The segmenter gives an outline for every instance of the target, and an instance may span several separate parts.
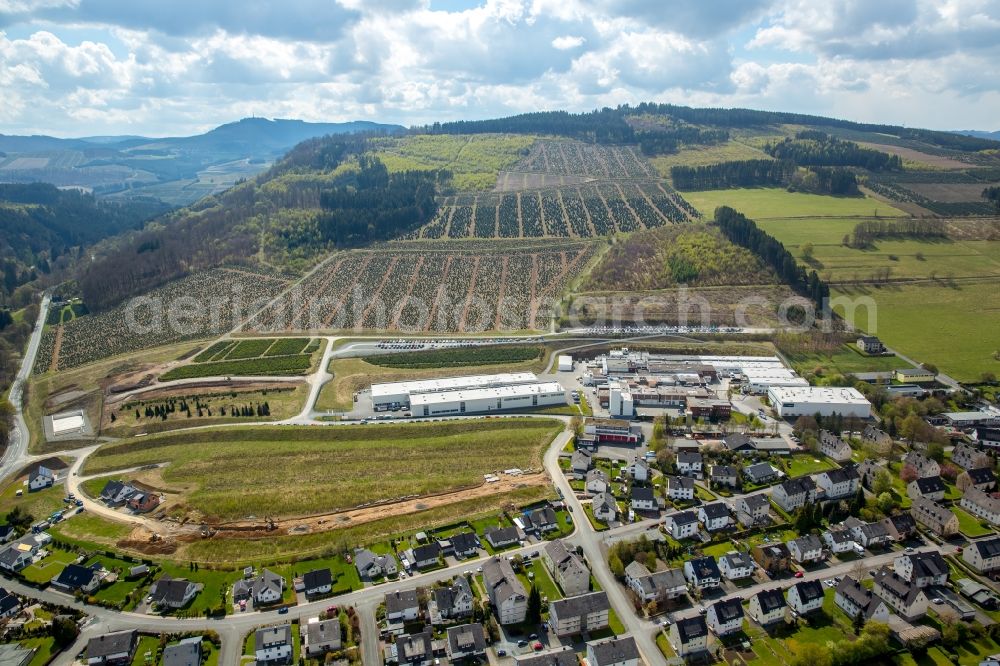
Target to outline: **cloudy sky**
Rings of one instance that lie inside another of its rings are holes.
[[[242,0],[0,0],[0,133],[42,133],[64,136],[107,134],[185,135],[250,115],[324,121],[368,119],[412,125],[438,120],[493,117],[537,109],[583,110],[649,100],[696,105],[737,106],[823,114],[859,120],[947,129],[1000,129],[1000,0]]]

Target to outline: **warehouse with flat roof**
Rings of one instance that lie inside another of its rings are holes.
[[[786,387],[774,386],[768,389],[768,395],[771,405],[781,418],[785,418],[812,415],[830,416],[836,414],[847,417],[866,418],[871,417],[871,404],[857,389],[838,387]]]
[[[528,410],[539,407],[566,404],[565,390],[558,382],[522,384],[414,394],[409,397],[412,415],[418,417],[487,413],[523,409]]]
[[[375,384],[371,388],[372,406],[377,410],[405,406],[411,403],[411,395],[428,394],[497,387],[533,384],[539,384],[537,376],[530,372],[461,376],[444,378]]]

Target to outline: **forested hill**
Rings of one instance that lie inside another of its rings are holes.
[[[356,246],[400,236],[432,219],[436,210],[435,190],[438,179],[450,175],[436,171],[390,173],[382,162],[368,154],[367,137],[339,135],[307,140],[297,146],[268,171],[215,196],[206,197],[190,207],[165,216],[147,228],[101,250],[79,279],[84,298],[91,310],[102,310],[186,274],[222,265],[260,263],[284,269],[302,269],[330,249]]]
[[[127,230],[139,228],[147,220],[166,211],[170,208],[158,200],[136,199],[126,202],[103,201],[77,190],[61,190],[49,184],[33,183],[29,184],[0,184],[0,260],[3,272],[3,281],[0,285],[0,302],[8,304],[16,288],[59,266],[67,265],[82,248]]]

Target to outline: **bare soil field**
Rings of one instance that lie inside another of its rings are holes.
[[[986,185],[982,183],[907,183],[905,187],[929,199],[945,202],[982,202],[982,192]]]
[[[955,240],[979,240],[1000,241],[1000,218],[956,218],[947,221],[948,236]]]
[[[564,174],[540,173],[501,171],[498,175],[496,186],[493,191],[500,192],[508,192],[533,189],[542,189],[570,185],[578,185],[593,181],[591,177]]]

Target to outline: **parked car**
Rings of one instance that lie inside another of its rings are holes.
[[[804,575],[802,571],[797,571],[794,573],[794,577],[797,578],[803,578]]]

